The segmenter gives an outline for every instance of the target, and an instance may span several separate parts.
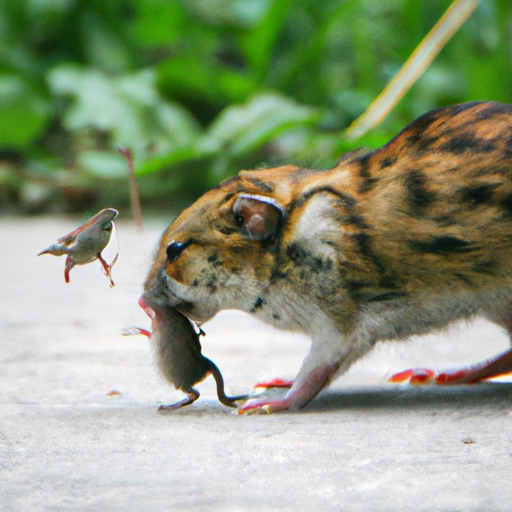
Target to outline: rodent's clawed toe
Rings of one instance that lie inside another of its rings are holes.
[[[406,384],[419,385],[430,384],[434,383],[435,373],[433,370],[422,368],[416,368],[414,369],[410,369],[400,372],[393,375],[388,379],[389,382]]]
[[[410,369],[395,374],[389,378],[389,382],[415,384],[433,384],[442,385],[471,384],[479,382],[512,373],[512,348],[502,354],[478,364],[466,367],[458,368],[440,372],[422,368]]]
[[[162,413],[170,412],[183,407],[189,405],[194,402],[199,398],[200,394],[195,389],[191,389],[187,394],[186,398],[173,404],[159,406],[158,411]]]
[[[251,399],[246,402],[243,406],[238,409],[238,414],[242,415],[248,413],[265,413],[269,414],[275,412],[282,411],[290,409],[290,403],[287,399],[277,400],[265,400]]]

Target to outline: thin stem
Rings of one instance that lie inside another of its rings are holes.
[[[133,156],[131,151],[128,147],[120,146],[118,148],[119,152],[127,159],[129,169],[130,185],[131,207],[134,220],[139,231],[143,231],[143,225],[139,194],[138,191],[138,187],[133,164]]]
[[[379,124],[412,86],[429,66],[437,55],[453,35],[462,25],[478,6],[478,0],[455,0],[441,18],[417,47],[396,75],[362,115],[355,120],[345,132],[346,137],[351,139],[360,137]]]

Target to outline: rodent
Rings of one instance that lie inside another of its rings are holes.
[[[143,334],[149,337],[154,344],[158,366],[166,380],[187,395],[184,399],[173,404],[159,406],[159,411],[167,411],[177,409],[190,404],[199,398],[200,394],[193,386],[205,379],[208,375],[212,375],[216,381],[218,398],[221,403],[230,407],[236,407],[236,401],[246,399],[246,396],[228,397],[224,391],[224,382],[220,371],[216,365],[202,354],[199,336],[189,319],[169,304],[161,303],[153,298],[146,298],[142,296],[139,300],[140,305],[152,320],[152,332],[137,328],[124,334]]]
[[[179,215],[162,236],[156,257],[145,282],[144,298],[163,293],[167,303],[194,320],[204,323],[222,309],[240,309],[280,329],[303,332],[311,337],[311,348],[290,390],[280,400],[249,402],[240,409],[273,411],[302,408],[379,341],[404,339],[443,328],[455,320],[481,315],[512,332],[512,106],[493,102],[474,102],[440,108],[419,117],[383,147],[364,153],[356,152],[343,157],[335,167],[325,170],[306,169],[291,165],[254,171],[242,171],[210,190]],[[512,371],[511,351],[498,358],[507,371]]]

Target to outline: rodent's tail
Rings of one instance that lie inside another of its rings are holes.
[[[224,387],[224,380],[220,371],[213,361],[207,358],[203,358],[208,362],[210,366],[210,372],[216,381],[218,398],[221,403],[229,407],[237,407],[236,402],[240,400],[246,400],[250,397],[247,395],[242,395],[230,397],[225,394]]]

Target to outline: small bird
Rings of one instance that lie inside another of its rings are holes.
[[[40,252],[38,256],[45,254],[51,254],[56,256],[67,255],[64,272],[65,282],[69,283],[69,272],[76,265],[84,265],[97,260],[101,263],[103,271],[110,281],[110,287],[114,286],[111,274],[112,267],[116,263],[118,256],[118,250],[115,226],[113,220],[118,215],[118,211],[112,208],[107,208],[100,211],[80,227],[60,238],[46,249]],[[108,256],[103,253],[106,247],[113,244],[112,255]]]

